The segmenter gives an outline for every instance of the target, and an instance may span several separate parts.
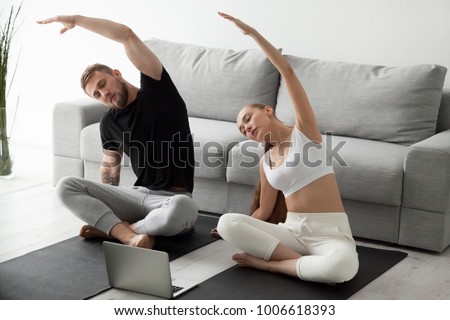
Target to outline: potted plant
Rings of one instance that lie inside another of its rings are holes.
[[[7,96],[9,89],[7,85],[8,66],[8,62],[10,54],[10,48],[11,42],[16,32],[15,27],[17,18],[21,8],[21,4],[16,11],[13,5],[5,22],[0,25],[0,177],[8,177],[12,175],[12,168],[13,164],[9,144],[9,139],[7,123],[7,114],[6,112]],[[0,14],[0,20],[2,17],[0,12]]]

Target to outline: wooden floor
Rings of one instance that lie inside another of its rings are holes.
[[[17,148],[15,178],[8,180],[0,180],[0,263],[26,253],[72,237],[77,234],[82,222],[70,214],[56,199],[51,181],[51,155],[47,152]],[[439,254],[426,251],[367,241],[358,240],[358,243],[368,246],[408,251],[408,257],[358,292],[350,299],[391,300],[396,299],[407,300],[413,299],[434,300],[450,299],[450,248]],[[230,257],[237,250],[223,241],[217,241],[171,262],[171,268],[174,277],[181,277],[200,282],[234,265]],[[96,299],[152,299],[153,297],[112,289],[96,297]]]

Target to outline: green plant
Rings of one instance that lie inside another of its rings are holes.
[[[7,115],[6,111],[7,97],[7,88],[8,62],[10,54],[10,49],[11,43],[16,31],[16,21],[21,9],[21,4],[18,9],[14,11],[14,6],[12,6],[9,15],[6,20],[5,23],[0,26],[1,30],[0,31],[0,144],[0,176],[9,176],[12,172],[12,165],[13,165],[9,147],[9,139],[7,125]],[[0,14],[0,18],[1,18],[3,11]]]

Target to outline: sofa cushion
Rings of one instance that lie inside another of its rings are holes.
[[[81,130],[80,144],[81,150],[81,158],[84,160],[94,161],[97,162],[101,162],[103,157],[102,148],[102,144],[100,136],[99,123],[97,122],[86,127]]]
[[[396,206],[400,206],[402,202],[403,172],[404,161],[408,147],[406,146],[384,142],[337,136],[325,136],[326,145],[334,146],[331,148],[327,147],[327,155],[333,159],[333,164],[342,198],[353,200],[386,205]],[[329,152],[332,148],[335,152]]]
[[[199,118],[189,117],[190,128],[193,135],[195,158],[196,165],[195,172],[195,177],[202,178],[206,178],[218,180],[226,180],[226,170],[228,154],[229,150],[245,138],[238,130],[235,123],[231,122]]]
[[[275,105],[279,82],[279,73],[260,50],[253,49],[236,52],[228,49],[222,49],[208,48],[196,45],[176,43],[157,39],[151,39],[145,42],[158,56],[164,65],[186,103],[189,115],[195,117],[231,121],[236,121],[237,115],[241,108],[250,103],[258,102],[270,105]]]
[[[450,129],[450,88],[444,88],[442,94],[441,104],[439,110],[438,118],[437,123],[437,132],[441,132]]]
[[[304,86],[316,115],[318,124],[322,133],[329,132],[339,135],[383,141],[409,145],[427,138],[433,135],[436,129],[436,124],[446,71],[445,67],[434,65],[422,65],[399,67],[388,67],[316,60],[292,56],[286,56]],[[280,119],[288,123],[294,123],[294,111],[286,90],[282,84],[279,91],[277,105],[277,114]]]
[[[86,161],[96,162],[100,164],[103,158],[102,145],[99,128],[99,123],[95,123],[82,129],[81,134],[80,140],[81,150],[81,158]],[[123,156],[122,166],[131,168],[131,164],[129,159],[127,155]]]

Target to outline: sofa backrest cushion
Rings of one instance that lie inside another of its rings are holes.
[[[311,104],[315,112],[319,128],[322,133],[329,132],[338,135],[369,139],[409,145],[427,138],[435,134],[437,118],[441,99],[443,86],[447,69],[441,66],[433,65],[422,65],[399,67],[389,67],[317,60],[292,56],[286,56],[306,90]],[[286,89],[281,84],[278,96],[276,110],[279,119],[288,123],[294,124],[294,111]]]
[[[443,91],[440,108],[439,111],[437,125],[437,130],[435,131],[440,132],[445,131],[450,129],[450,88],[444,88]]]
[[[160,59],[177,87],[187,106],[189,116],[235,122],[238,113],[245,105],[256,102],[271,105],[275,105],[279,84],[279,73],[260,50],[253,49],[236,52],[228,49],[209,48],[196,45],[178,43],[157,39],[151,39],[145,42]]]

